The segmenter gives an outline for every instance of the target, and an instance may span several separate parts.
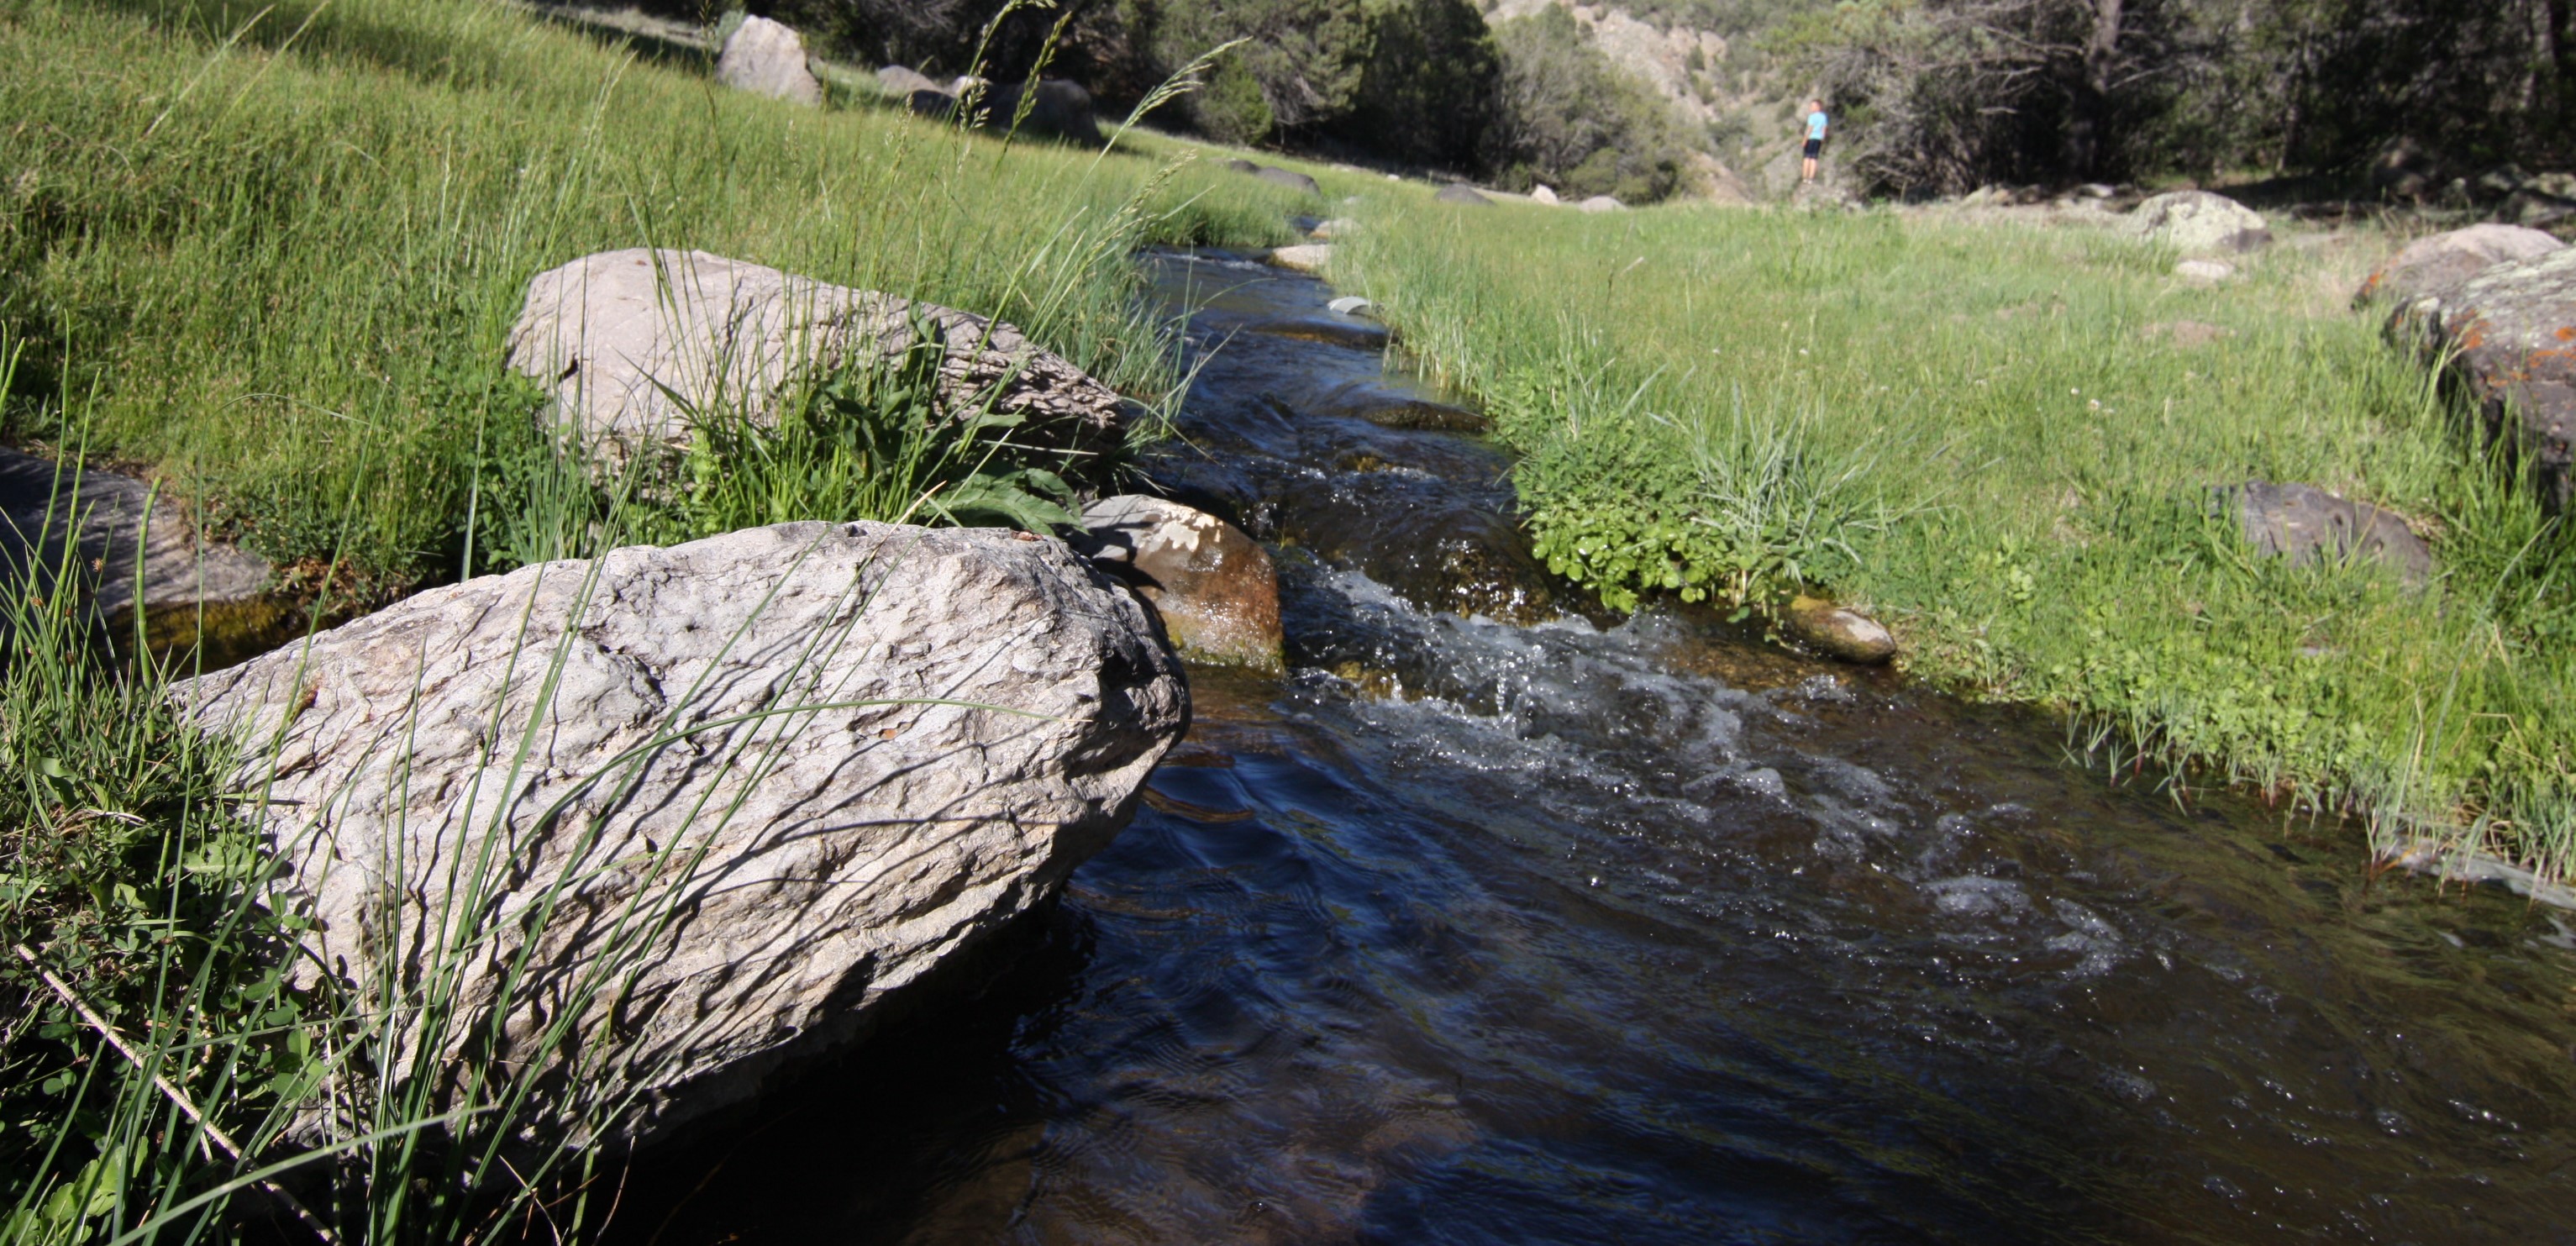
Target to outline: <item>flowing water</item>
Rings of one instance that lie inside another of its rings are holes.
[[[918,1014],[761,1109],[626,1174],[619,1235],[681,1246],[720,1242],[2576,1242],[2576,918],[2502,894],[2370,871],[2351,828],[2292,820],[2220,793],[2184,805],[2151,781],[2082,768],[2038,716],[1957,705],[1886,676],[1781,655],[1702,617],[1587,618],[1530,562],[1510,520],[1504,462],[1437,393],[1382,372],[1374,329],[1323,310],[1324,287],[1218,254],[1149,256],[1157,294],[1187,311],[1204,364],[1181,421],[1188,443],[1152,466],[1166,488],[1234,516],[1280,550],[1292,672],[1283,679],[1194,671],[1195,727],[1152,782],[1145,809],[967,999]]]

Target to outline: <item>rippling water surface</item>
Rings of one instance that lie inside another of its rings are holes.
[[[1075,875],[1061,906],[996,954],[979,994],[898,1023],[850,1059],[628,1175],[619,1234],[664,1242],[2576,1242],[2576,918],[2504,895],[2369,871],[2350,828],[2291,821],[2234,797],[2193,804],[2074,765],[2044,721],[1925,696],[1892,678],[1767,652],[1705,619],[1651,615],[1605,628],[1574,614],[1513,538],[1500,455],[1450,425],[1437,396],[1381,374],[1365,323],[1324,312],[1325,288],[1213,254],[1147,261],[1208,358],[1183,422],[1190,444],[1153,468],[1169,489],[1233,515],[1281,550],[1293,672],[1281,681],[1195,671],[1196,722],[1118,843]]]

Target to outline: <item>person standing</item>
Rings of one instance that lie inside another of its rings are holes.
[[[1812,184],[1817,178],[1820,156],[1828,130],[1828,119],[1820,99],[1811,99],[1807,101],[1806,134],[1803,151],[1802,170],[1802,184]]]

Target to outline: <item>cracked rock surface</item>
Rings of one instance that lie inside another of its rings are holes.
[[[1147,774],[1187,725],[1183,674],[1138,602],[1057,543],[1000,531],[862,524],[786,523],[665,548],[633,547],[444,587],[173,692],[202,724],[246,743],[236,791],[268,791],[261,817],[291,870],[295,897],[319,922],[306,947],[368,1000],[391,988],[409,1003],[450,1003],[464,1022],[443,1034],[423,1031],[408,1008],[390,1019],[413,1058],[451,1069],[467,1035],[501,1030],[501,1051],[564,1094],[615,1104],[616,1132],[639,1139],[753,1094],[772,1068],[849,1040],[885,997],[1040,903],[1126,823]],[[437,963],[438,924],[467,912],[485,939],[461,964]],[[540,1029],[571,1017],[584,1033],[576,1057],[536,1057]],[[524,986],[505,997],[505,967],[526,954]]]

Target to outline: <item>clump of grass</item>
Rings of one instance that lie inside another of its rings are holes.
[[[1913,671],[1968,694],[2065,709],[2106,765],[2242,782],[2311,809],[2368,813],[2383,841],[2435,835],[2562,874],[2576,862],[2568,741],[2576,733],[2576,653],[2568,646],[2576,542],[2477,441],[2462,410],[2340,300],[2314,296],[2350,265],[2333,247],[2277,246],[2217,289],[2182,285],[2155,251],[2093,229],[1981,226],[1898,212],[1820,215],[1672,208],[1602,218],[1513,207],[1469,215],[1386,195],[1336,259],[1426,365],[1493,404],[1540,551],[1619,607],[1660,592],[1740,598],[1795,581],[1822,581],[1899,629]],[[2210,493],[2250,479],[2312,483],[2400,511],[2436,540],[2435,584],[2415,592],[2371,564],[2294,567],[2254,556]]]
[[[586,253],[641,244],[695,248],[1000,318],[1117,389],[1154,401],[1174,379],[1168,339],[1139,302],[1128,254],[1143,243],[1268,242],[1285,236],[1286,191],[1198,164],[1173,170],[1154,156],[1002,141],[876,109],[811,111],[749,96],[479,0],[137,0],[109,7],[52,0],[0,0],[0,52],[22,69],[0,81],[0,169],[0,322],[30,341],[29,392],[94,392],[85,430],[96,453],[167,468],[219,529],[280,562],[341,557],[388,592],[452,575],[465,563],[464,515],[515,504],[474,490],[479,471],[531,415],[504,362],[506,337],[532,275]],[[54,411],[20,394],[0,434],[51,444],[67,439]],[[371,499],[346,541],[340,501],[355,493]]]

